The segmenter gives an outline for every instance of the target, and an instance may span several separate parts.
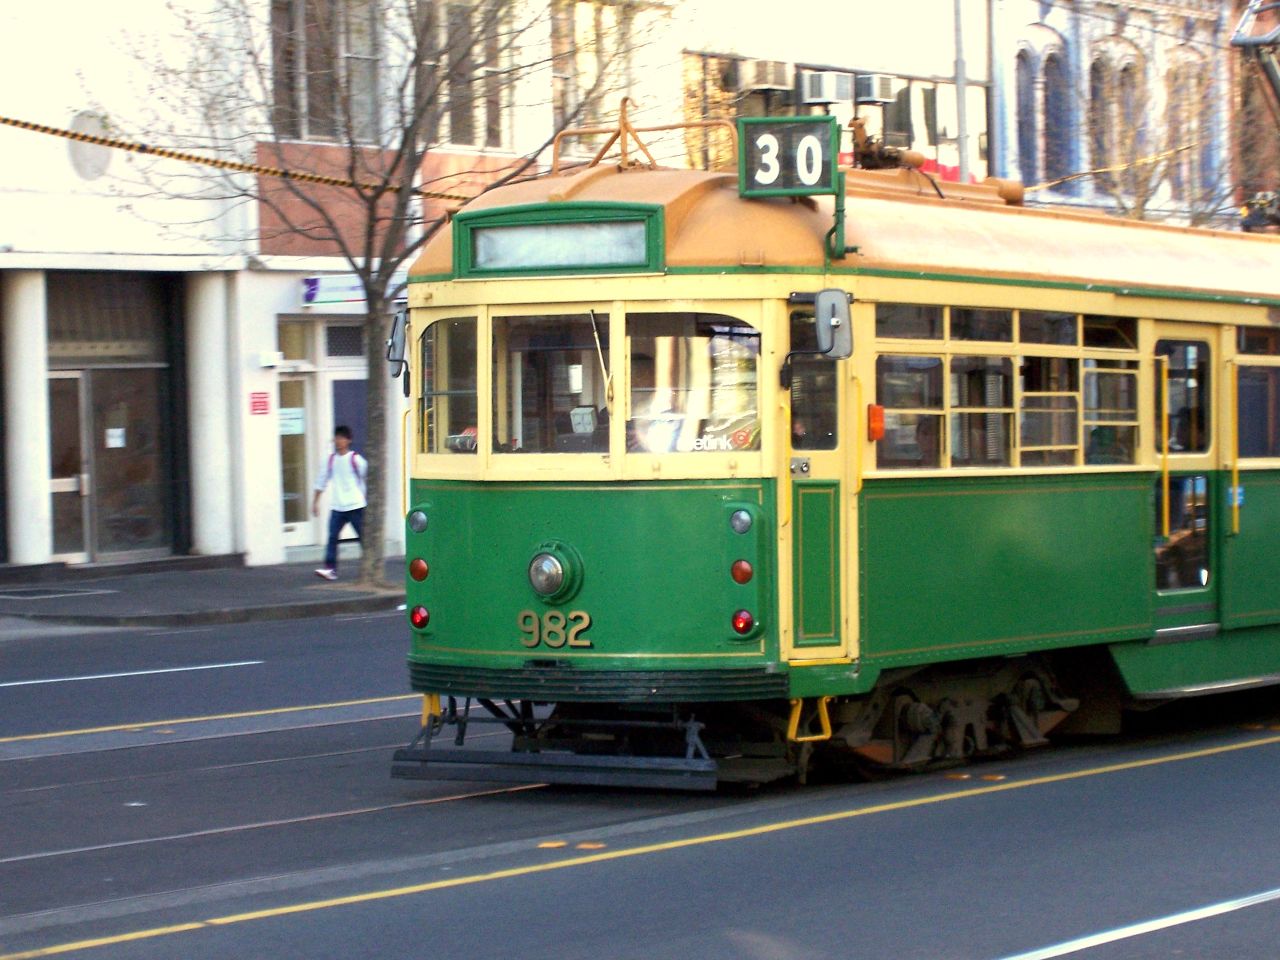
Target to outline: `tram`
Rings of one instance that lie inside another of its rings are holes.
[[[456,214],[411,268],[408,325],[400,329],[412,399],[406,541],[411,687],[424,695],[423,730],[393,761],[395,776],[638,785],[688,789],[804,775],[818,762],[906,771],[1045,743],[1051,731],[1115,731],[1125,708],[1280,680],[1280,238],[1146,224],[1023,205],[1016,183],[937,184],[902,154],[858,136],[858,169],[835,166],[839,134],[830,118],[746,121],[737,173],[663,169],[642,159],[642,132],[620,125],[622,155],[492,190]]]

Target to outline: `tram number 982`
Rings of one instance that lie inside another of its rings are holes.
[[[743,168],[740,172],[740,191],[743,196],[760,196],[826,194],[835,192],[838,134],[835,120],[828,117],[813,118],[767,118],[742,120],[740,142],[744,143]]]
[[[517,625],[522,634],[521,643],[528,648],[543,646],[554,649],[565,648],[592,648],[592,641],[584,636],[592,623],[590,615],[584,611],[571,611],[567,614],[558,610],[548,610],[540,616],[535,610],[526,609],[517,614]]]

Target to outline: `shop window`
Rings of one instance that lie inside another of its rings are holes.
[[[363,347],[362,328],[358,326],[327,326],[326,331],[326,354],[330,357],[362,357],[364,352]]]
[[[876,305],[876,336],[883,338],[922,339],[941,339],[943,335],[943,310],[941,306],[881,303]]]
[[[830,450],[836,448],[838,431],[836,362],[813,354],[800,353],[792,357],[791,374],[791,446],[798,450]],[[790,315],[791,351],[817,351],[813,307],[794,310]]]
[[[1162,386],[1157,366],[1155,409],[1157,418],[1167,413],[1168,421],[1169,453],[1203,453],[1209,449],[1210,357],[1208,345],[1204,342],[1161,340],[1156,345],[1155,356],[1168,358],[1168,410],[1161,410]],[[1157,451],[1163,451],[1163,427],[1157,421],[1155,437]]]
[[[877,468],[936,468],[941,466],[943,407],[943,360],[939,357],[909,356],[882,356],[877,358],[876,375],[876,401],[885,408],[885,436],[876,444]]]
[[[427,327],[420,339],[422,382],[419,416],[421,432],[418,445],[423,452],[475,454],[477,447],[477,426],[478,422],[476,321],[472,316],[439,320]]]
[[[1243,366],[1239,369],[1237,410],[1239,454],[1242,458],[1280,457],[1280,367],[1255,367]]]
[[[1012,342],[1012,311],[953,307],[951,311],[950,337],[954,340],[1005,342]]]

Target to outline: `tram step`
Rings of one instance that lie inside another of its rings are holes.
[[[557,753],[510,753],[488,750],[403,748],[393,755],[392,777],[404,779],[434,779],[638,787],[695,791],[710,791],[716,788],[718,776],[716,761],[670,757],[643,757]]]

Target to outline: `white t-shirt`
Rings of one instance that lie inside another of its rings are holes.
[[[366,459],[353,451],[345,455],[329,454],[321,463],[318,479],[315,488],[317,492],[323,491],[332,480],[332,497],[330,506],[332,510],[347,511],[363,508],[367,505],[365,494],[365,482],[367,478],[368,464]]]

